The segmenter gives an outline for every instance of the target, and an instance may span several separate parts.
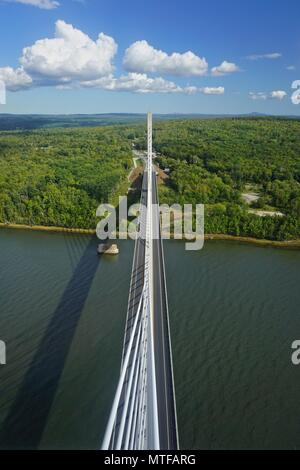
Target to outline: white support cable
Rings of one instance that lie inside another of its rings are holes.
[[[142,296],[141,296],[136,316],[131,335],[126,354],[122,370],[117,389],[112,408],[108,423],[102,445],[102,450],[108,450],[113,432],[121,395],[124,384],[124,380],[126,375],[128,365],[131,353],[131,350],[135,335],[137,325],[140,315]]]
[[[134,405],[137,403],[138,393],[138,381],[141,362],[139,354],[137,365],[137,372],[135,375],[132,396],[129,410],[128,419],[127,430],[125,439],[124,444],[124,450],[129,450],[128,446],[130,441],[130,438],[132,434],[134,422],[134,413],[135,409]]]
[[[138,240],[138,235],[135,242],[135,243],[133,259],[133,266],[131,276],[130,287],[129,291],[128,306],[126,318],[126,325],[128,325],[130,310],[130,304],[133,281],[135,277],[134,274],[134,270],[136,255]],[[141,235],[144,231],[144,226],[146,225],[145,221],[145,217],[144,204],[142,204],[142,199],[140,202],[139,211],[139,215],[138,219],[139,229]],[[122,360],[121,369],[123,364],[125,356],[126,342],[126,335],[124,335],[123,344],[123,349]],[[143,188],[143,182],[142,184],[142,190]]]
[[[126,326],[128,325],[129,321],[129,316],[131,308],[130,309],[131,300],[131,296],[133,287],[134,273],[134,268],[136,256],[137,246],[137,242],[136,240],[134,248],[133,261],[133,267],[131,275],[130,286],[129,290],[128,305],[126,319]],[[121,371],[124,362],[126,345],[126,339],[127,337],[125,333],[123,341],[123,348],[121,366]]]
[[[143,354],[142,361],[141,389],[141,401],[139,418],[138,441],[138,449],[143,449],[142,443],[142,439],[144,435],[146,426],[145,411],[146,402],[147,398],[147,361],[149,352],[148,351],[148,338],[147,334],[149,318],[148,307],[148,299],[146,296],[143,317],[144,315],[144,346],[142,350]],[[147,297],[147,289],[145,289],[145,294]]]
[[[148,365],[147,365],[149,353],[145,359],[145,364],[146,362],[144,373],[144,389],[142,409],[141,422],[140,446],[143,450],[144,449],[148,448],[147,442],[151,441],[151,436],[150,429],[148,424],[151,419],[151,411],[148,405],[149,396],[150,390],[148,378]],[[149,347],[149,343],[147,346]]]
[[[143,399],[143,404],[141,412],[141,423],[139,435],[138,446],[138,450],[146,450],[146,443],[147,435],[146,431],[147,419],[147,408],[146,404],[147,394],[147,385],[145,380],[144,384]]]
[[[121,450],[122,443],[123,439],[125,426],[129,402],[133,382],[134,372],[136,368],[137,360],[137,354],[140,348],[141,326],[140,322],[138,331],[137,336],[136,344],[133,356],[129,377],[128,384],[126,388],[126,396],[124,406],[122,412],[122,416],[120,426],[118,432],[118,436],[116,444],[116,450]]]
[[[137,384],[138,390],[138,398],[134,408],[133,421],[129,445],[129,449],[140,449],[140,446],[138,437],[141,432],[141,424],[142,402],[144,401],[145,387],[145,363],[147,355],[147,331],[146,324],[148,320],[145,314],[145,306],[147,303],[147,276],[146,272],[148,264],[145,259],[144,276],[144,287],[143,310],[142,314],[143,328],[143,336],[141,341],[140,370],[140,376]],[[147,209],[144,204],[141,206],[140,217],[140,235],[142,240],[146,243],[147,241]]]
[[[144,447],[142,445],[145,429],[146,424],[145,413],[147,390],[147,381],[146,366],[145,364],[143,371],[141,389],[141,401],[139,415],[139,424],[137,438],[138,436],[137,445],[137,450],[143,450]]]
[[[147,356],[147,347],[146,326],[147,318],[145,314],[146,303],[147,301],[144,296],[143,310],[142,314],[143,320],[143,330],[141,348],[140,352],[141,362],[141,368],[139,380],[139,404],[137,416],[136,429],[136,435],[137,439],[135,439],[135,448],[140,449],[139,440],[141,429],[142,424],[141,423],[142,409],[143,405],[144,393],[144,386],[145,364],[145,359]],[[146,288],[145,291],[146,294]]]
[[[136,408],[134,418],[134,426],[130,443],[130,449],[139,449],[138,438],[140,434],[141,424],[141,412],[143,405],[144,395],[145,387],[144,389],[145,376],[145,372],[147,353],[147,332],[146,323],[148,319],[145,313],[147,304],[146,289],[145,285],[144,295],[143,312],[143,337],[142,341],[140,354],[141,364],[139,380],[138,386],[139,390],[138,397],[138,403],[136,404]]]
[[[134,444],[136,433],[137,424],[138,418],[138,412],[140,400],[140,392],[139,383],[138,385],[138,390],[137,399],[135,403],[134,413],[133,418],[133,427],[132,427],[130,440],[129,449],[132,450],[134,449]]]

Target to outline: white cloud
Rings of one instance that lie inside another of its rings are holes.
[[[181,87],[180,91],[185,93],[190,94],[200,93],[210,95],[219,95],[224,94],[225,90],[225,88],[221,86],[217,87],[201,87],[191,86],[187,86],[182,88]]]
[[[253,100],[261,100],[276,99],[280,100],[284,99],[287,95],[286,91],[278,90],[277,91],[273,91],[269,93],[265,92],[251,92],[249,93],[249,97]]]
[[[252,60],[256,60],[265,59],[274,60],[278,59],[282,57],[282,54],[277,52],[273,53],[263,54],[254,54],[247,56],[247,59]]]
[[[194,86],[190,86],[182,87],[173,82],[160,77],[152,78],[147,76],[147,74],[133,73],[128,73],[128,75],[124,75],[118,78],[112,76],[100,78],[101,79],[82,82],[79,84],[84,87],[104,89],[110,91],[143,93],[141,94],[150,93],[181,93],[192,94],[196,93],[213,94],[223,94],[225,90],[223,87],[211,88],[207,87],[201,88]]]
[[[200,57],[189,51],[182,54],[175,52],[170,55],[163,51],[155,49],[144,40],[133,43],[125,52],[125,55],[123,61],[124,68],[130,72],[170,74],[180,76],[202,76],[208,71],[208,65],[205,59]]]
[[[22,67],[15,69],[8,67],[2,67],[0,70],[0,78],[5,84],[7,90],[12,91],[16,91],[30,87],[32,83],[32,78],[26,73]]]
[[[278,91],[272,91],[271,94],[271,98],[282,100],[283,99],[287,96],[287,93],[286,92],[281,90],[276,90]]]
[[[111,91],[127,91],[141,93],[174,93],[181,92],[184,90],[173,82],[168,81],[160,77],[158,78],[149,78],[146,74],[130,73],[128,75],[124,75],[118,78],[112,76],[100,78],[96,80],[80,82],[82,86],[87,87],[99,88]]]
[[[28,5],[35,6],[41,9],[44,9],[49,10],[57,8],[60,4],[58,1],[52,0],[4,0],[4,1],[12,3],[18,3]]]
[[[268,94],[263,92],[249,92],[249,97],[253,100],[267,100],[268,96]]]
[[[79,87],[90,88],[97,88],[110,91],[124,91],[138,93],[181,93],[190,94],[199,93],[220,95],[224,93],[224,87],[209,87],[183,86],[162,77],[150,77],[146,73],[130,72],[119,77],[114,76],[113,59],[117,51],[117,45],[114,39],[101,33],[95,42],[88,35],[59,19],[56,23],[55,37],[37,40],[33,45],[24,48],[20,61],[20,66],[16,68],[6,67],[0,68],[0,79],[5,83],[7,90],[16,91],[41,86],[54,86],[61,90]],[[161,51],[156,51],[145,43],[154,53],[158,53],[160,60],[156,59],[151,66],[157,71],[161,69],[179,75],[185,73],[200,75],[208,68],[207,63],[190,52],[183,54],[173,54],[169,56]]]
[[[218,66],[212,68],[212,75],[217,76],[221,76],[232,73],[240,71],[240,69],[236,64],[229,62],[228,62],[225,60]]]
[[[290,71],[293,71],[297,68],[293,65],[289,65],[291,66],[287,66],[286,69]]]
[[[217,87],[203,87],[198,89],[199,92],[210,95],[214,94],[215,95],[219,95],[224,94],[225,90],[225,88],[221,86]]]
[[[103,33],[99,34],[98,38],[95,42],[86,34],[61,20],[56,21],[55,38],[38,40],[32,46],[24,48],[20,62],[25,71],[33,77],[38,82],[42,84],[47,84],[52,82],[63,83],[71,82],[74,80],[89,80],[110,74],[114,70],[112,62],[117,50],[117,45],[113,38],[107,36]]]

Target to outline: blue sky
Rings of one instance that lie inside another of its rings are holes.
[[[300,107],[291,103],[292,82],[300,78],[300,2],[295,0],[285,2],[274,0],[218,0],[207,2],[196,0],[153,0],[149,2],[133,0],[59,0],[59,4],[53,0],[0,0],[0,39],[2,44],[0,58],[0,78],[8,88],[6,105],[0,105],[0,112],[33,113],[93,113],[122,112],[193,113],[237,113],[260,112],[271,114],[299,114]]]

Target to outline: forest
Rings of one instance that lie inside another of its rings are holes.
[[[95,212],[100,202],[113,202],[117,193],[122,191],[132,164],[132,151],[130,142],[117,127],[99,128],[92,128],[22,131],[0,133],[0,222],[75,228],[95,228],[96,221]]]
[[[205,204],[205,233],[219,233],[276,240],[300,239],[300,120],[262,117],[219,119],[198,119],[155,120],[153,143],[157,156],[156,163],[163,169],[167,169],[167,175],[160,187],[160,203]],[[132,165],[132,149],[146,149],[146,127],[144,123],[125,122],[121,124],[103,127],[51,128],[0,132],[0,222],[85,228],[94,228],[96,223],[95,211],[100,202],[116,201],[118,195],[124,194],[129,186],[127,178]],[[245,201],[245,193],[255,193],[255,199],[250,203]]]
[[[292,240],[300,237],[300,120],[273,118],[228,118],[226,119],[204,120],[198,119],[157,123],[154,130],[154,147],[158,155],[158,162],[162,168],[169,168],[169,177],[165,185],[160,187],[160,203],[201,203],[205,204],[205,233],[218,233],[274,240]],[[260,197],[249,206],[243,199],[243,195],[250,186]],[[144,148],[144,137],[136,138],[136,148]],[[254,213],[264,209],[269,216],[261,217]],[[277,216],[273,214],[280,213],[285,216]]]

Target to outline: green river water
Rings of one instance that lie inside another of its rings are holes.
[[[228,242],[207,242],[201,252],[185,252],[183,242],[165,241],[165,255],[180,443],[182,449],[300,449],[300,368],[291,363],[291,343],[300,337],[300,252]],[[0,448],[95,449],[100,447],[118,378],[134,244],[129,241],[118,242],[121,254],[116,258],[98,257],[96,253],[97,241],[94,237],[9,230],[3,229],[0,233],[0,339],[6,342],[8,364],[0,366]]]

